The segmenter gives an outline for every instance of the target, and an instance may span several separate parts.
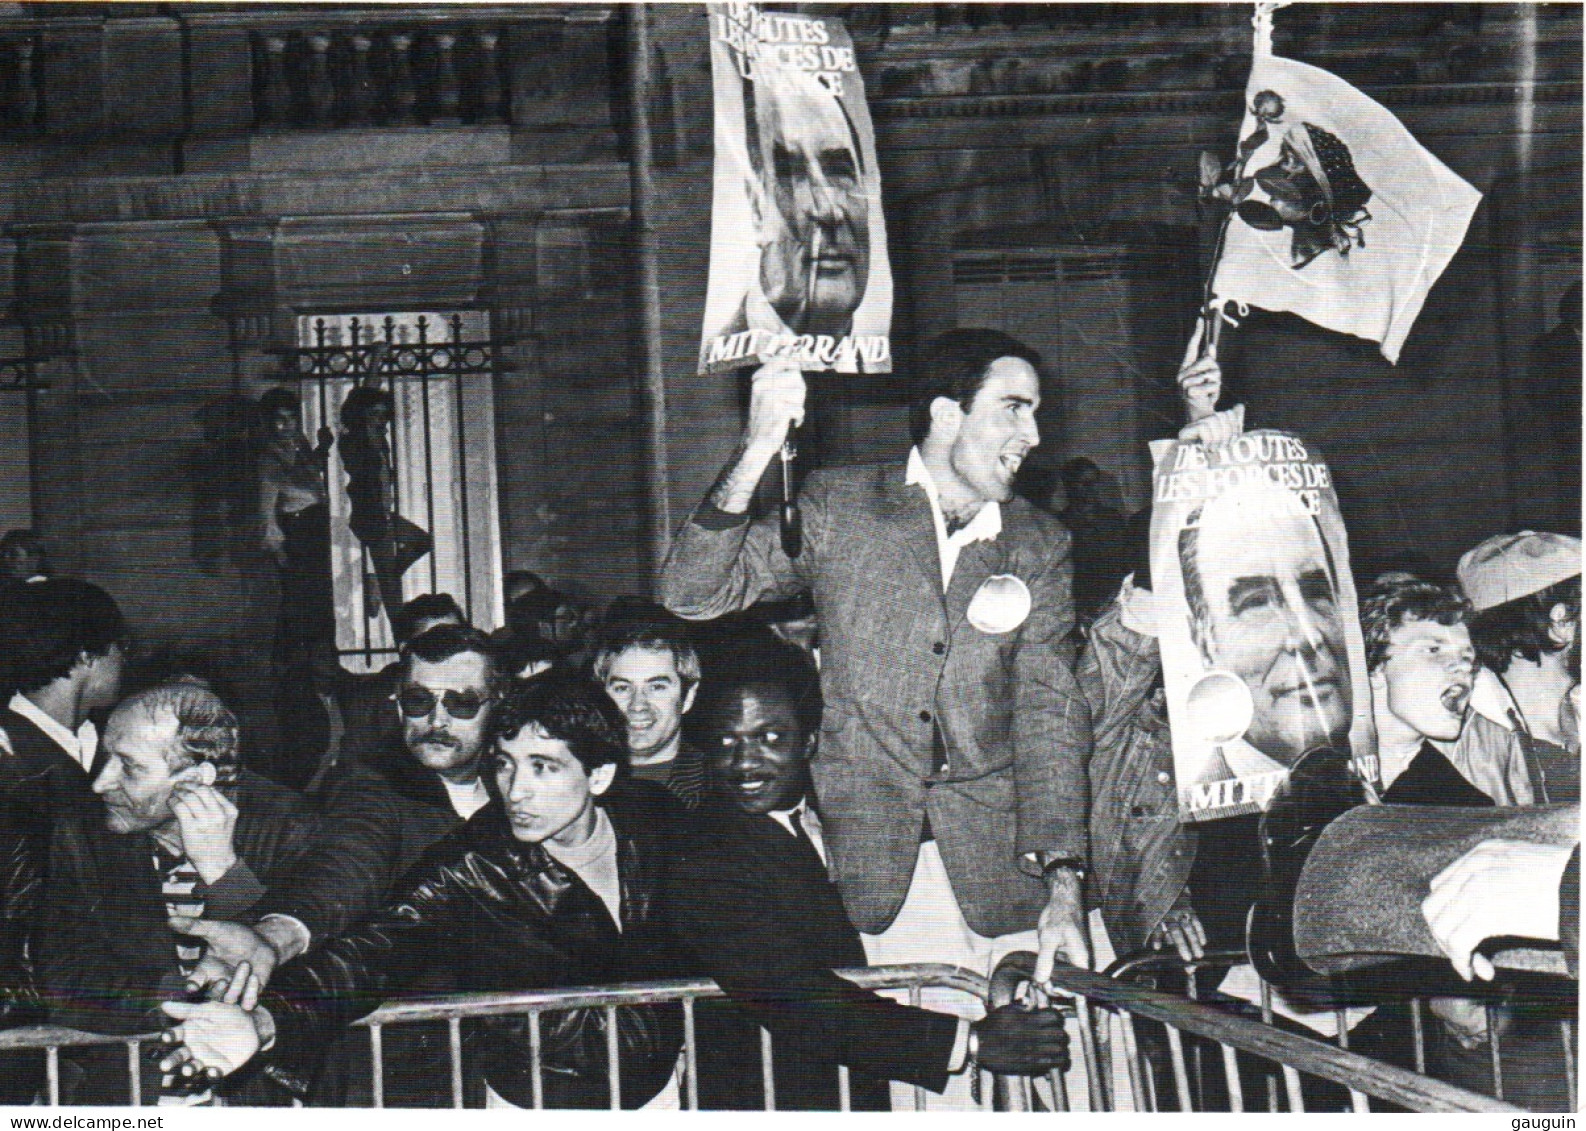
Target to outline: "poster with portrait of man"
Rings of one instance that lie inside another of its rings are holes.
[[[804,371],[891,372],[890,327],[893,292],[872,126],[851,40],[840,19],[765,11],[755,3],[708,5],[714,97],[715,151],[709,284],[703,320],[699,373],[719,373],[777,358],[793,359]]]
[[[1287,432],[1252,431],[1218,447],[1169,440],[1154,444],[1151,565],[1181,821],[1201,821],[1263,811],[1294,763],[1322,746],[1348,755],[1373,780],[1370,697],[1346,536],[1327,464],[1311,444]]]

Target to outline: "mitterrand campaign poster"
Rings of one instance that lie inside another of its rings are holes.
[[[882,373],[891,372],[890,327],[893,294],[872,125],[850,38],[840,19],[764,11],[757,4],[708,5],[715,115],[715,148],[710,271],[698,371],[721,372],[786,357],[807,371]]]
[[[1309,442],[1283,431],[1251,431],[1217,448],[1172,440],[1153,444],[1152,575],[1181,821],[1201,821],[1262,811],[1299,757],[1324,746],[1349,755],[1366,780],[1376,780],[1369,689],[1345,531],[1327,463]]]

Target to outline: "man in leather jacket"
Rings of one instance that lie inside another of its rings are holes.
[[[671,977],[680,972],[662,914],[662,873],[668,857],[675,804],[659,785],[617,778],[623,750],[621,724],[599,686],[567,676],[547,676],[513,688],[496,707],[490,765],[493,800],[460,829],[433,847],[394,899],[363,926],[280,970],[262,997],[246,966],[239,966],[226,1002],[166,1003],[165,1010],[182,1022],[173,1032],[180,1045],[161,1063],[168,1071],[237,1070],[263,1048],[279,1080],[303,1073],[322,1044],[435,966],[451,971],[464,992],[510,992]],[[548,1108],[604,1108],[609,1102],[605,1011],[593,1009],[545,1015],[541,1021],[544,1101]],[[623,1107],[677,1106],[673,1072],[681,1042],[681,1010],[675,1003],[621,1009],[617,1013]],[[491,1019],[489,1038],[478,1044],[488,1106],[531,1106],[533,1090],[527,1021],[521,1016]]]

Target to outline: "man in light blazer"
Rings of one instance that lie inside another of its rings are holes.
[[[1086,854],[1088,710],[1073,676],[1070,537],[1060,523],[1012,494],[1014,475],[1039,438],[1034,416],[1040,400],[1037,354],[999,331],[955,329],[929,344],[910,413],[915,445],[908,462],[818,471],[802,490],[803,548],[795,560],[782,551],[775,516],[751,522],[748,512],[755,487],[804,409],[803,377],[787,363],[773,362],[757,372],[744,442],[710,494],[678,533],[662,575],[662,601],[681,617],[707,619],[803,591],[812,592],[819,622],[825,716],[813,776],[825,823],[830,869],[872,963],[948,961],[982,970],[1009,950],[1037,948],[1042,979],[1057,955],[1088,965],[1080,879]]]

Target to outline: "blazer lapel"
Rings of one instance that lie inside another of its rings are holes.
[[[922,487],[903,483],[903,469],[896,468],[896,479],[889,479],[885,488],[885,526],[892,539],[909,553],[929,591],[940,601],[943,597],[941,579],[941,561],[929,501]]]
[[[1003,566],[1005,554],[998,540],[983,540],[971,543],[963,548],[956,563],[946,601],[950,634],[956,632],[966,615],[969,604],[983,583]]]

